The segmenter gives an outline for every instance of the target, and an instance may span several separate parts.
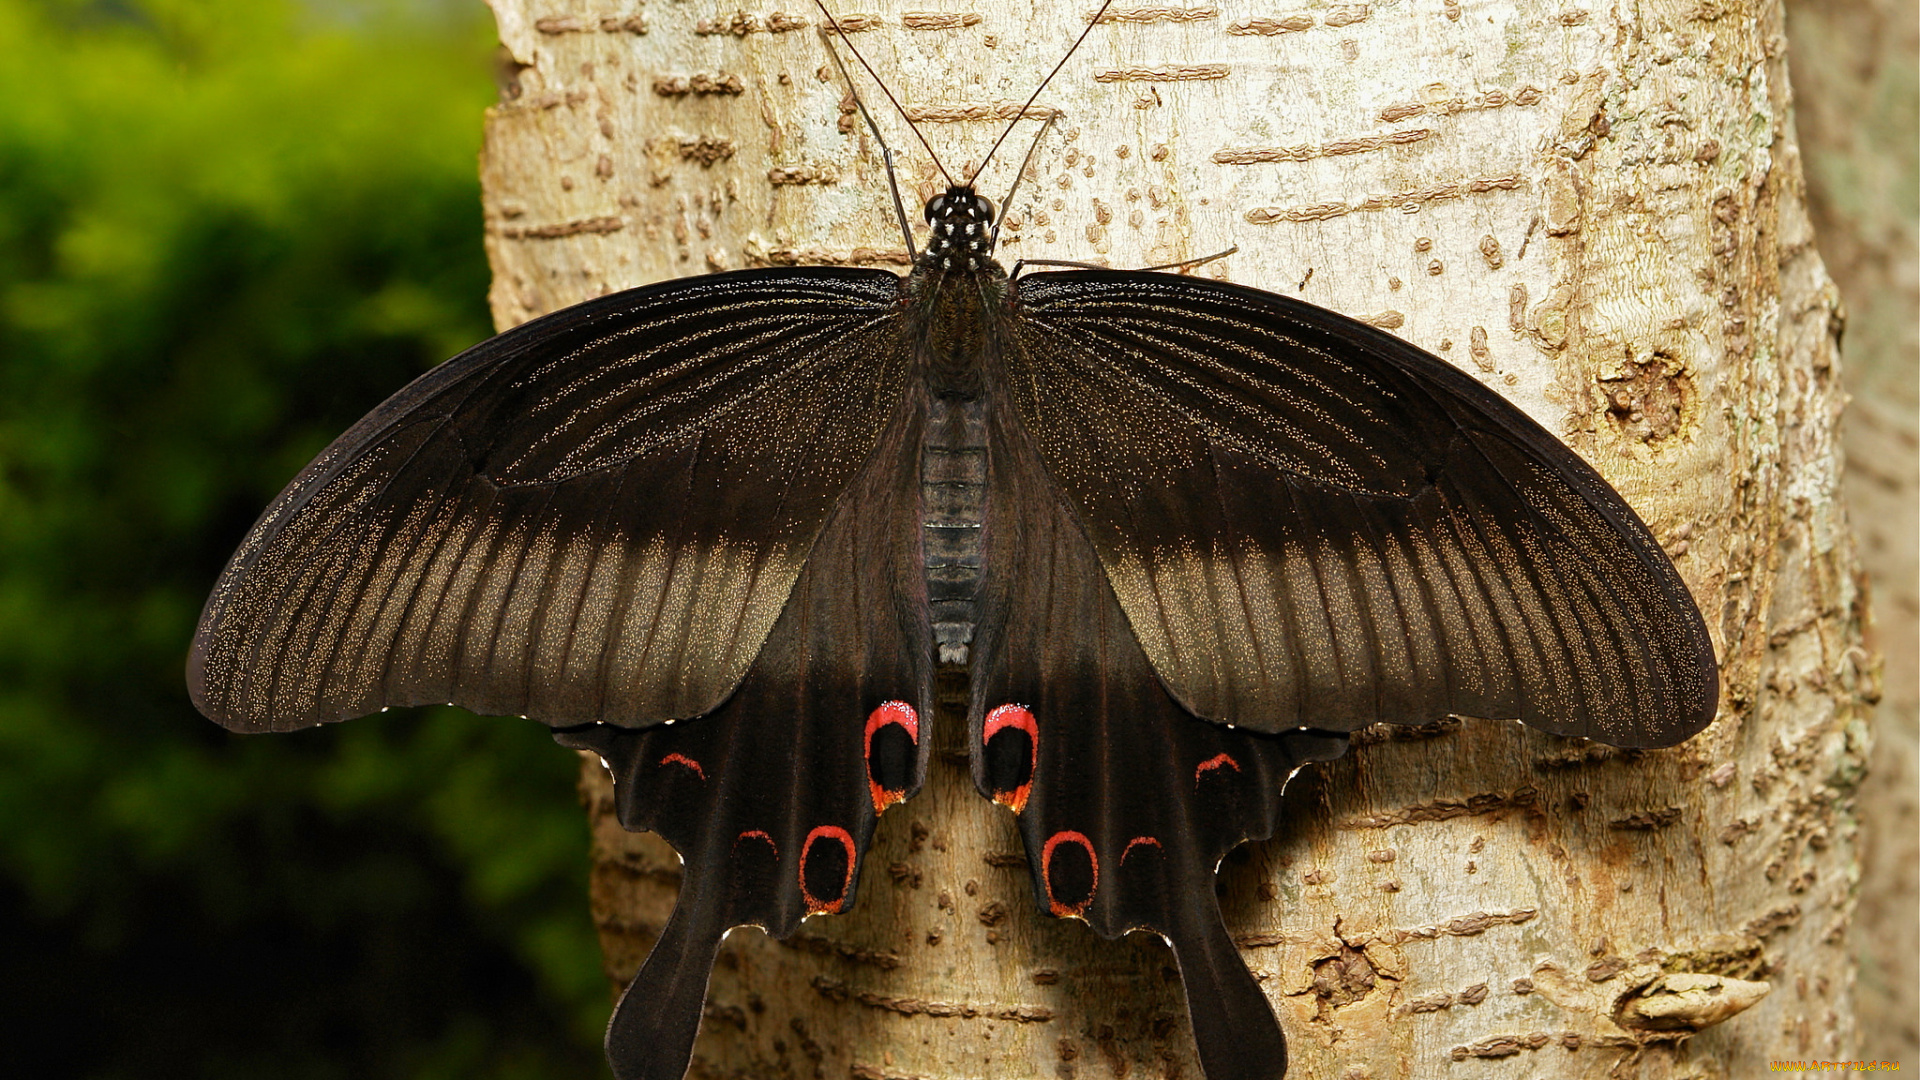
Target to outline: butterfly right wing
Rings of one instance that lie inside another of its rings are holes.
[[[1051,479],[1067,497],[1156,672],[1185,707],[1209,719],[1273,732],[1301,725],[1350,731],[1374,722],[1425,723],[1449,714],[1518,719],[1542,730],[1634,747],[1672,745],[1702,730],[1714,716],[1719,690],[1712,640],[1685,583],[1646,526],[1589,464],[1478,380],[1380,330],[1298,301],[1220,282],[1169,274],[1078,271],[1023,276],[1003,389]]]
[[[1004,412],[996,415],[985,564],[990,569],[977,638],[969,746],[977,789],[1018,816],[1037,902],[1043,913],[1082,919],[1107,939],[1144,927],[1166,938],[1178,962],[1198,1054],[1207,1080],[1281,1080],[1286,1071],[1285,1039],[1266,998],[1225,929],[1215,890],[1215,866],[1239,843],[1273,837],[1282,824],[1284,784],[1301,766],[1338,757],[1348,746],[1345,733],[1309,730],[1266,733],[1204,721],[1178,702],[1157,676],[1064,492],[1050,478],[1024,435]]]
[[[911,351],[901,348],[900,277],[881,271],[811,268],[744,272],[662,283],[582,304],[494,337],[414,381],[342,436],[293,481],[247,535],[208,600],[188,666],[194,704],[221,724],[239,731],[292,730],[400,705],[451,702],[481,713],[529,715],[555,726],[599,721],[635,726],[711,712],[736,688],[761,648],[833,507],[871,454],[903,398]]]

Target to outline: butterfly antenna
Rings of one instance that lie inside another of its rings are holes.
[[[814,0],[816,6],[827,20],[831,28],[847,46],[858,62],[869,75],[925,148],[936,167],[951,187],[953,183],[951,175],[944,167],[937,154],[903,107],[874,69],[859,52],[849,36],[822,0]],[[860,99],[855,92],[855,100],[858,107]],[[865,112],[864,106],[859,106],[864,116]],[[852,86],[850,79],[848,84],[851,92]],[[870,116],[867,121],[872,125]]]
[[[1057,114],[1050,113],[1045,119],[1041,128],[1033,140],[1001,205],[1001,212],[995,220],[989,242],[990,247],[997,246],[1000,229],[1013,204],[1013,200],[1039,146],[1057,118]]]
[[[899,226],[902,232],[910,263],[918,261],[909,220],[906,213],[893,163],[893,154],[855,88],[848,71],[832,44],[830,36],[823,35],[831,57],[839,71],[855,106],[881,150],[883,165],[886,172]]]
[[[971,186],[1014,128],[1056,75],[1060,72],[1099,23],[1114,0],[1105,0],[1089,20],[1088,24],[1063,57],[1041,82],[1029,98],[1014,115],[1010,122],[968,179],[967,185]]]

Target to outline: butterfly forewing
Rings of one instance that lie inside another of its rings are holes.
[[[596,721],[635,724],[708,713],[736,687],[765,640],[833,505],[872,453],[909,380],[896,274],[817,268],[715,276],[650,286],[576,307],[498,336],[421,377],[340,438],[289,486],[252,529],[209,598],[189,665],[189,685],[202,712],[237,730],[286,730],[363,714],[387,706],[450,701],[484,713],[524,714],[557,725]]]
[[[1497,395],[1444,363],[1374,328],[1272,294],[1179,276],[1079,271],[1022,278],[1002,384],[1047,471],[1074,508],[1144,651],[1173,696],[1198,715],[1270,731],[1306,726],[1349,730],[1377,721],[1420,724],[1451,713],[1520,719],[1543,729],[1633,746],[1668,745],[1700,730],[1713,716],[1718,682],[1710,641],[1682,581],[1643,524],[1589,466]]]

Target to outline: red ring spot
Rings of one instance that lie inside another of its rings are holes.
[[[752,839],[764,841],[771,849],[777,861],[779,854],[778,846],[767,832],[760,830],[748,830],[740,833],[736,838],[733,844],[733,850],[737,851],[741,841]]]
[[[918,744],[919,722],[916,710],[904,701],[892,700],[883,703],[872,712],[866,722],[862,756],[869,761],[870,793],[876,813],[884,811],[887,807],[904,799],[905,791],[887,788],[872,779],[871,758],[873,737],[878,730],[890,724],[899,725],[914,744]]]
[[[1160,842],[1155,838],[1148,836],[1142,836],[1131,839],[1124,850],[1119,862],[1123,867],[1131,851],[1138,846],[1150,846],[1164,851]]]
[[[1195,786],[1198,787],[1205,774],[1225,767],[1230,768],[1236,773],[1241,771],[1238,762],[1229,755],[1223,752],[1201,763],[1195,770]]]
[[[855,850],[852,838],[846,830],[838,826],[824,825],[813,829],[805,840],[799,862],[798,878],[801,892],[810,913],[837,913],[842,909],[847,893],[852,887],[855,871]],[[808,890],[806,876],[806,864],[815,841],[823,838],[835,840],[843,846],[846,858],[846,875],[839,895],[830,901],[824,901],[815,896]]]
[[[1083,834],[1076,831],[1064,831],[1053,834],[1043,845],[1042,858],[1043,883],[1046,887],[1051,913],[1057,917],[1081,916],[1091,904],[1098,887],[1099,867],[1097,856],[1089,839]],[[1091,870],[1091,881],[1086,898],[1074,904],[1065,904],[1054,898],[1051,877],[1051,866],[1055,849],[1062,842],[1077,844],[1087,852]]]
[[[1017,814],[1023,811],[1031,792],[1033,774],[1035,770],[1038,744],[1037,722],[1030,710],[1018,704],[1006,704],[993,709],[985,717],[982,730],[982,747],[1000,731],[1009,728],[1027,733],[1029,743],[1028,780],[1014,789],[994,792],[993,801],[1010,808]]]
[[[671,764],[678,764],[690,770],[702,780],[706,779],[704,771],[698,762],[677,752],[667,754],[661,758],[658,764],[664,766]]]

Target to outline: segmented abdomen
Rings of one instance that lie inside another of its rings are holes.
[[[973,637],[982,563],[982,527],[984,522],[987,473],[987,418],[983,398],[935,397],[931,402],[921,458],[921,490],[923,558],[937,660],[943,664],[965,664]]]

